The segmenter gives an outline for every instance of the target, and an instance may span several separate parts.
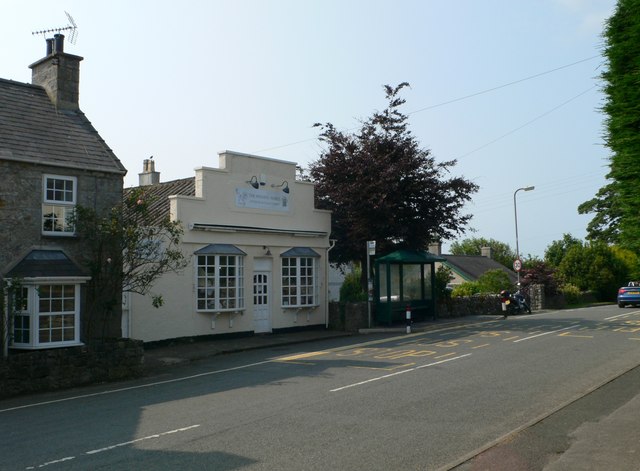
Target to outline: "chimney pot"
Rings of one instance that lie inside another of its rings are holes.
[[[441,255],[442,247],[442,243],[440,242],[435,242],[437,243],[433,243],[429,244],[428,251],[432,254],[437,256]]]
[[[54,41],[56,41],[52,38],[47,38],[46,41],[46,55],[48,56],[52,54],[53,53],[54,45]]]
[[[56,34],[54,35],[55,45],[55,51],[56,53],[60,53],[64,52],[64,35],[62,34]]]
[[[155,162],[150,159],[145,159],[143,162],[143,172],[139,174],[139,186],[144,186],[156,184],[160,182],[160,173],[155,171]]]
[[[482,247],[481,250],[481,254],[484,258],[485,257],[492,259],[492,248],[490,247]]]

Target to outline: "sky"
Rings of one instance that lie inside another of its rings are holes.
[[[613,12],[616,0],[185,0],[181,2],[158,0],[71,1],[2,0],[0,78],[31,83],[29,65],[45,56],[45,35],[31,33],[69,26],[67,11],[77,26],[75,43],[71,43],[71,31],[66,31],[65,52],[82,56],[80,79],[80,107],[128,170],[124,187],[136,186],[144,158],[153,157],[162,182],[194,176],[195,167],[217,167],[219,151],[230,150],[294,162],[304,167],[319,159],[322,149],[314,123],[331,123],[340,130],[353,131],[374,112],[386,108],[383,85],[411,84],[402,92],[411,130],[423,149],[428,149],[437,162],[458,159],[451,176],[463,176],[481,187],[464,210],[474,216],[464,236],[492,238],[516,247],[516,214],[520,253],[543,258],[547,246],[567,233],[584,240],[590,215],[578,215],[577,206],[592,197],[606,183],[609,151],[604,145],[603,84],[599,77],[604,67],[602,34],[604,22]],[[534,191],[519,191],[514,198],[516,189],[535,185]],[[453,241],[443,241],[445,254]]]

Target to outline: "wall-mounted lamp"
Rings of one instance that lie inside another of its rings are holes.
[[[289,191],[289,186],[287,181],[284,181],[279,185],[272,184],[271,187],[274,188],[282,187],[282,191],[287,194],[289,194],[290,190]]]
[[[246,183],[249,183],[254,189],[258,189],[260,185],[258,181],[257,176],[253,175],[249,181],[246,181]]]
[[[266,256],[270,256],[272,255],[270,251],[270,248],[266,246],[263,246],[263,250],[265,250],[265,254]]]

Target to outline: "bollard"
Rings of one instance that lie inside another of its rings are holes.
[[[409,334],[411,333],[411,309],[410,305],[407,305],[406,308],[406,333]]]

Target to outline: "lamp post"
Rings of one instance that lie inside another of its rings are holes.
[[[516,255],[518,262],[520,259],[519,245],[518,238],[518,232],[517,213],[516,196],[519,191],[531,191],[535,189],[534,185],[526,187],[519,188],[515,190],[513,198],[514,202],[515,229],[516,241]],[[517,282],[520,283],[520,271],[518,268],[517,273]]]

